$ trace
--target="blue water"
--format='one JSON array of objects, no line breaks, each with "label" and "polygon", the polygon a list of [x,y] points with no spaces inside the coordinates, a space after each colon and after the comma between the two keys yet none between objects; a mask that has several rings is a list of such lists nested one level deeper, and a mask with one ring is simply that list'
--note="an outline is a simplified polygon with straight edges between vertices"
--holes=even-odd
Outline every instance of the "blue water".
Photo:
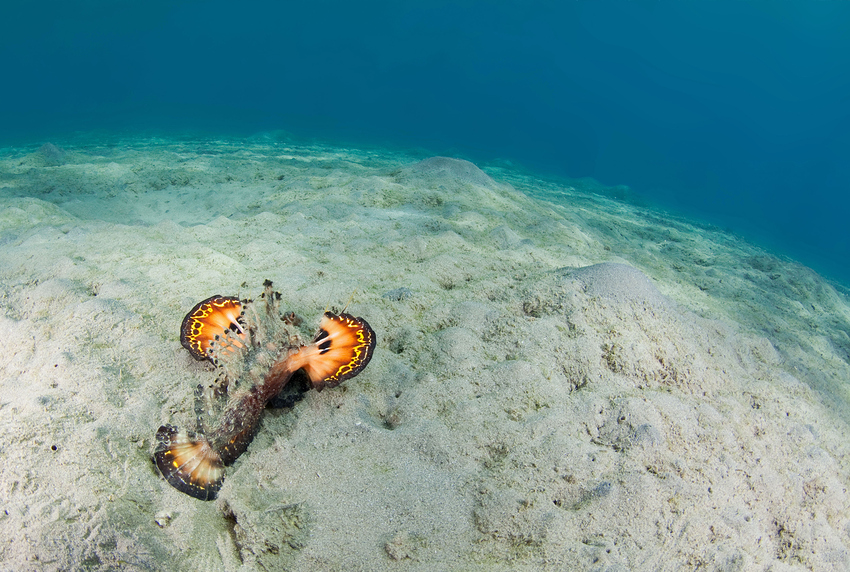
[{"label": "blue water", "polygon": [[577,1],[281,2],[164,1],[130,2],[92,0],[79,2],[22,2],[4,7],[0,25],[0,142],[41,142],[79,129],[201,129],[223,133],[283,129],[299,134],[406,147],[418,146],[479,161],[506,158],[548,174],[595,178],[606,184],[625,184],[657,204],[727,227],[765,246],[795,258],[834,279],[850,284],[850,159],[850,1]]}]

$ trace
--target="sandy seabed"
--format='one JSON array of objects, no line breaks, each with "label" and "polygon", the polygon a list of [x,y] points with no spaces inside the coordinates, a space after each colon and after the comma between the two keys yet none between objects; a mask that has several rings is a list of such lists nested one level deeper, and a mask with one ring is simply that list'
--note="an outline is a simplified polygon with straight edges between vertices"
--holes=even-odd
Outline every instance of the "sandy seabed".
[{"label": "sandy seabed", "polygon": [[[86,137],[0,152],[0,570],[227,570],[347,571],[414,570],[850,570],[850,337],[848,293],[808,269],[718,230],[639,205],[624,188],[605,188],[590,180],[552,181],[501,163],[480,168],[463,160],[297,143],[274,132],[245,139]],[[326,307],[341,307],[368,320],[379,338],[374,358],[363,373],[335,389],[310,394],[290,408],[266,410],[257,439],[230,469],[217,501],[201,502],[168,486],[151,461],[156,429],[165,422],[192,428],[194,387],[215,377],[210,365],[193,360],[178,341],[181,318],[195,303],[213,294],[257,296],[265,279],[273,280],[286,308],[303,317],[307,334]]]}]

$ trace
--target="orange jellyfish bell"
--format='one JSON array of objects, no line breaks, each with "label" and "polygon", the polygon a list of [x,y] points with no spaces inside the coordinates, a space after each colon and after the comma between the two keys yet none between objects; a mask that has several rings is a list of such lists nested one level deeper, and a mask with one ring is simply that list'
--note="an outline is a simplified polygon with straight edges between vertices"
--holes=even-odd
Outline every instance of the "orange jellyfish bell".
[{"label": "orange jellyfish bell", "polygon": [[[241,323],[242,313],[242,304],[238,297],[215,295],[198,303],[185,317],[181,326],[181,343],[191,354],[197,360],[211,360],[209,350],[216,340],[224,338],[228,332],[232,332],[238,337],[244,338],[244,330]],[[242,347],[237,340],[236,347]]]},{"label": "orange jellyfish bell", "polygon": [[181,431],[170,425],[164,425],[159,428],[156,436],[158,441],[154,457],[157,466],[168,483],[178,490],[200,500],[211,500],[215,499],[224,479],[224,466],[220,456],[211,446],[205,437]]},{"label": "orange jellyfish bell", "polygon": [[310,379],[315,390],[320,391],[326,387],[334,387],[358,374],[370,361],[375,348],[376,338],[375,333],[364,319],[345,313],[335,314],[331,312],[325,312],[320,323],[319,330],[312,343],[300,348],[289,358],[292,362],[290,366],[292,370],[303,369]]}]

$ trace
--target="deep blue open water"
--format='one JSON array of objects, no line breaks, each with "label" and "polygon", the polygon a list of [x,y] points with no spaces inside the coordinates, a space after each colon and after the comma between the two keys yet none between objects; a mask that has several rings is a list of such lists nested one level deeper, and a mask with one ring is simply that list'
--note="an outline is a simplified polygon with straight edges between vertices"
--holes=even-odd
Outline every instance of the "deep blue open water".
[{"label": "deep blue open water", "polygon": [[774,251],[796,258],[828,277],[850,285],[850,32],[850,2],[801,0],[747,1],[561,1],[295,2],[151,1],[94,0],[75,2],[21,2],[3,6],[0,22],[0,144],[37,144],[81,130],[201,130],[223,134],[283,129],[301,136],[404,148],[419,147],[480,162],[506,159],[548,175],[595,178],[607,185],[626,184],[653,203],[730,229]]}]

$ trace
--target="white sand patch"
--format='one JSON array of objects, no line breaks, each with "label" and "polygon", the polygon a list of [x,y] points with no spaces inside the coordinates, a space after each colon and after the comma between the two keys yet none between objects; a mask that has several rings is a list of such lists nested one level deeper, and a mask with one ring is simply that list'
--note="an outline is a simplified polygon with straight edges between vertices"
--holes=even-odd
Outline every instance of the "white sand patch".
[{"label": "white sand patch", "polygon": [[[584,181],[552,182],[501,167],[482,171],[467,161],[296,145],[270,136],[243,141],[124,140],[4,150],[0,158],[0,452],[0,560],[7,569],[404,570],[846,570],[850,565],[850,511],[847,419],[850,401],[850,308],[845,294],[806,269],[720,232],[610,198],[624,193]],[[165,484],[150,459],[156,428],[168,422],[192,429],[194,387],[215,375],[179,346],[179,322],[196,302],[213,294],[257,296],[266,277],[284,294],[284,307],[304,317],[308,334],[325,307],[336,306],[367,319],[379,337],[374,359],[362,374],[337,388],[309,395],[290,409],[267,411],[255,441],[230,469],[218,500],[205,504]]]}]

